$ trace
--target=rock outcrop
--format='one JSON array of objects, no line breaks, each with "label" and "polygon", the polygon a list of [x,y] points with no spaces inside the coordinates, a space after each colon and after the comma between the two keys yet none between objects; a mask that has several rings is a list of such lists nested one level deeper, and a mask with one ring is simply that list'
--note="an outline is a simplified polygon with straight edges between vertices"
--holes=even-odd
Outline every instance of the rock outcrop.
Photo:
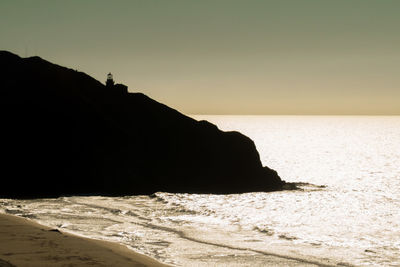
[{"label": "rock outcrop", "polygon": [[1,95],[0,102],[2,140],[1,141],[0,197],[30,198],[35,197],[56,197],[62,195],[116,195],[149,194],[159,191],[172,192],[207,193],[235,193],[278,190],[285,184],[273,170],[262,166],[258,153],[252,140],[238,132],[222,132],[214,125],[206,121],[197,121],[178,112],[140,93],[126,93],[124,89],[117,93],[86,74],[50,63],[38,57],[22,58],[5,51],[0,51]]}]

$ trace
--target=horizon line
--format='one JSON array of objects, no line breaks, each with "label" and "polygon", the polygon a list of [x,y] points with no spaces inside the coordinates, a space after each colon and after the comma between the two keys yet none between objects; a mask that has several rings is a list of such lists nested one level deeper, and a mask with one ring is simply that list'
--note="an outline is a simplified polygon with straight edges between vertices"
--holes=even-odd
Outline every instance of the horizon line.
[{"label": "horizon line", "polygon": [[185,115],[194,116],[366,116],[364,117],[371,116],[375,116],[373,117],[382,116],[400,116],[400,114],[233,114],[229,113],[223,114],[202,114],[196,113],[198,114],[190,113],[189,113]]}]

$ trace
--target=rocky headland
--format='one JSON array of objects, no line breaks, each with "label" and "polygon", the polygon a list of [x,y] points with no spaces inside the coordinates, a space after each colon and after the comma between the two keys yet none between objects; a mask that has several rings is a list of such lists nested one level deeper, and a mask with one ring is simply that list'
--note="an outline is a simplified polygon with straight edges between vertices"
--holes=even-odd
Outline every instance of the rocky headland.
[{"label": "rocky headland", "polygon": [[0,51],[1,91],[1,144],[0,197],[24,198],[45,197],[55,197],[63,195],[119,195],[150,194],[158,191],[171,192],[204,193],[239,193],[255,191],[270,191],[283,189],[285,184],[274,170],[262,166],[258,153],[252,140],[238,132],[223,132],[214,125],[206,121],[197,121],[140,93],[128,93],[124,85],[106,86],[84,73],[53,64],[38,57],[23,58],[6,51]]}]

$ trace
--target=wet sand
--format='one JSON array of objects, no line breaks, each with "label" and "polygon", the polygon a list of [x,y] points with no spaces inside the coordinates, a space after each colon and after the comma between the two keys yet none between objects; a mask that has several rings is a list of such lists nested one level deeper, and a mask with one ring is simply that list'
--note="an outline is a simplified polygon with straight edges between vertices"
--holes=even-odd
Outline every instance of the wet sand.
[{"label": "wet sand", "polygon": [[[77,236],[44,226],[27,219],[12,215],[4,214],[0,214],[0,267],[25,266],[102,266],[140,266],[163,267],[171,266],[159,262],[152,258],[133,251],[122,245],[116,243],[91,239]],[[248,260],[258,266],[291,266],[295,267],[300,266],[338,266],[332,262],[316,262],[309,259],[299,259],[288,256],[284,256],[272,253],[259,252],[249,257],[247,249],[241,249],[229,248],[237,251],[237,254],[219,259],[218,256],[205,259],[197,258],[197,264],[191,266],[248,266]],[[222,246],[215,246],[216,251],[224,248]],[[194,251],[191,258],[196,258],[196,254]],[[206,243],[210,246],[213,247],[216,245]],[[347,267],[352,265],[343,264]]]},{"label": "wet sand", "polygon": [[65,233],[36,223],[26,219],[10,215],[0,214],[0,266],[61,266],[153,266],[155,267],[168,266],[144,255],[135,252],[121,245],[115,243],[84,238]]}]

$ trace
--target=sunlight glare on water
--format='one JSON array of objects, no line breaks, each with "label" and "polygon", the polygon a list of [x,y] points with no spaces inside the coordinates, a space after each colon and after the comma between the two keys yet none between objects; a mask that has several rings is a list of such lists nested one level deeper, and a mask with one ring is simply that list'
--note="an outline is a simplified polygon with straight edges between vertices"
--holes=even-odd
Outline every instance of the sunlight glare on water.
[{"label": "sunlight glare on water", "polygon": [[303,190],[266,193],[255,193],[223,195],[174,194],[159,192],[151,196],[109,197],[70,197],[42,200],[0,200],[0,211],[24,216],[62,230],[89,237],[119,242],[164,262],[184,266],[263,266],[266,262],[273,264],[271,255],[278,255],[282,261],[273,263],[281,266],[322,264],[329,265],[400,266],[400,117],[270,116],[195,116],[196,119],[206,119],[216,124],[221,130],[238,130],[254,140],[263,164],[275,169],[285,181],[304,182]]}]

